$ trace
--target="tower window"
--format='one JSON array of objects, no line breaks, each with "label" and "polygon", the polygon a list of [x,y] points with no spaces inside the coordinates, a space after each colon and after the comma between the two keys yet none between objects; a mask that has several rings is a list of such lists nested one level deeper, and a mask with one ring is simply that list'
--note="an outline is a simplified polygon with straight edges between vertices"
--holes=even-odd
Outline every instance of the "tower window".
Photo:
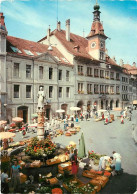
[{"label": "tower window", "polygon": [[100,52],[100,60],[104,60],[104,53],[102,52]]}]

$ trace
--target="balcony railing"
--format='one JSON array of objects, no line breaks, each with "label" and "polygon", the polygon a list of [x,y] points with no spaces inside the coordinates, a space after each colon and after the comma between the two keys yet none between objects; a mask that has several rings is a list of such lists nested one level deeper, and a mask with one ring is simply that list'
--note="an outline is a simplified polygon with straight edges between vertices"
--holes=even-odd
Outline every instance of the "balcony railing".
[{"label": "balcony railing", "polygon": [[109,92],[105,92],[105,94],[109,94]]},{"label": "balcony railing", "polygon": [[87,91],[87,94],[92,94],[92,92],[91,91]]},{"label": "balcony railing", "polygon": [[99,75],[94,75],[94,77],[99,77]]},{"label": "balcony railing", "polygon": [[117,81],[120,81],[120,78],[116,78]]},{"label": "balcony railing", "polygon": [[93,75],[89,74],[86,75],[89,77],[93,77]]},{"label": "balcony railing", "polygon": [[82,72],[78,72],[78,75],[82,75],[83,77],[84,73]]},{"label": "balcony railing", "polygon": [[112,80],[114,80],[114,77],[109,78]]},{"label": "balcony railing", "polygon": [[100,94],[104,94],[106,93],[101,91]]},{"label": "balcony railing", "polygon": [[84,91],[78,91],[78,94],[84,94]]},{"label": "balcony railing", "polygon": [[107,76],[105,76],[105,79],[111,79]]},{"label": "balcony railing", "polygon": [[99,92],[98,91],[94,91],[94,94],[99,94]]},{"label": "balcony railing", "polygon": [[117,95],[120,95],[120,92],[116,92]]},{"label": "balcony railing", "polygon": [[104,78],[104,76],[100,76],[100,78]]},{"label": "balcony railing", "polygon": [[110,92],[111,95],[114,95],[114,92]]}]

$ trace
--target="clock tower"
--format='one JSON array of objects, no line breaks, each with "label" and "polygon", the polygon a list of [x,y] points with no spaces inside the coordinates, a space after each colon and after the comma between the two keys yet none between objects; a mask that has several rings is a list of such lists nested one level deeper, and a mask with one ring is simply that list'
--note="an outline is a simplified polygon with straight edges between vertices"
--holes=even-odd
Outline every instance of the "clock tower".
[{"label": "clock tower", "polygon": [[86,38],[88,39],[88,45],[87,49],[89,54],[94,58],[98,60],[100,60],[104,61],[105,59],[105,49],[106,51],[105,42],[107,38],[107,37],[104,33],[104,31],[102,23],[100,21],[100,14],[101,12],[99,11],[100,7],[97,2],[95,6],[94,5],[94,9],[93,16],[94,14],[93,22],[91,28],[91,30],[89,34]]}]

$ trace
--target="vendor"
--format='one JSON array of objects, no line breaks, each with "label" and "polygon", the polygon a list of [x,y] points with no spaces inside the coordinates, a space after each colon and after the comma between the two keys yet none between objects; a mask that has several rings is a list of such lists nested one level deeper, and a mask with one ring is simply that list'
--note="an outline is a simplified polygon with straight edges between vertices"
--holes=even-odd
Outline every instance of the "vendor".
[{"label": "vendor", "polygon": [[100,158],[99,165],[99,171],[104,171],[106,167],[107,162],[110,162],[112,159],[108,156],[104,156]]}]

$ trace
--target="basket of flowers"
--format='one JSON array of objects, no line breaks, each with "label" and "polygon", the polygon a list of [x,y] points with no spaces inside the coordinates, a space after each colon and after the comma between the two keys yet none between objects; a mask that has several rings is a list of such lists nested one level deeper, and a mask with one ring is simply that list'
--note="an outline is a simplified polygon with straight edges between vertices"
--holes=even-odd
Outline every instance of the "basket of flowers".
[{"label": "basket of flowers", "polygon": [[39,141],[37,137],[34,137],[30,142],[26,148],[25,149],[25,154],[31,156],[33,158],[39,158],[45,156],[51,155],[55,150],[56,148],[56,144],[53,143],[50,139],[51,138],[49,138]]},{"label": "basket of flowers", "polygon": [[90,194],[95,194],[96,192],[93,185],[89,183],[88,184],[81,186],[80,189],[82,192],[82,193],[87,194],[87,193]]}]

